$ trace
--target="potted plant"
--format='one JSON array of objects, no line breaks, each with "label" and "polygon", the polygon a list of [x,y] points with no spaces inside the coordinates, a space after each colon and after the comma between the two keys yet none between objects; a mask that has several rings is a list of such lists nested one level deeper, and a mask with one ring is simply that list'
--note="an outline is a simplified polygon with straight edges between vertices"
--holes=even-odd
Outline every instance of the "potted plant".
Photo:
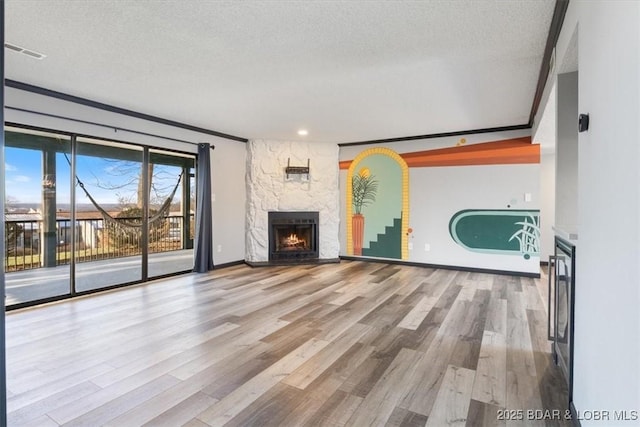
[{"label": "potted plant", "polygon": [[364,217],[362,214],[362,208],[370,204],[375,201],[378,184],[378,182],[370,172],[369,168],[363,167],[352,178],[352,194],[354,213],[352,216],[352,232],[354,255],[358,256],[362,255],[362,250],[364,234]]}]

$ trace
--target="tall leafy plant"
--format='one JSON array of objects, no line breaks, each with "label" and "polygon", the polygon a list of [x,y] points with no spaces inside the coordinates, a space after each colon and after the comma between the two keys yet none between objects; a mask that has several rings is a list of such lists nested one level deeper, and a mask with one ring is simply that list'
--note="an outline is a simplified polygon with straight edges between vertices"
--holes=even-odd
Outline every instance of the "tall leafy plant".
[{"label": "tall leafy plant", "polygon": [[359,173],[353,176],[352,181],[352,188],[353,206],[356,214],[361,214],[362,208],[363,206],[367,206],[375,201],[378,186],[378,182],[370,172],[368,168],[362,168]]}]

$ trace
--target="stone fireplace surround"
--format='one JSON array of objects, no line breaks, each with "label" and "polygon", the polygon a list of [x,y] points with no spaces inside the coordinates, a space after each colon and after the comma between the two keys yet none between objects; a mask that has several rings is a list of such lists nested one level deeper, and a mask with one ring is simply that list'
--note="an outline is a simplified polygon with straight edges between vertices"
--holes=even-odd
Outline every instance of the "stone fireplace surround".
[{"label": "stone fireplace surround", "polygon": [[[319,215],[318,238],[318,258],[312,262],[339,262],[339,245],[340,195],[339,190],[338,145],[333,143],[295,142],[252,140],[247,143],[247,171],[246,178],[247,192],[245,261],[251,266],[272,265],[269,261],[269,234],[268,211],[317,211]],[[307,165],[307,158],[310,163],[309,177],[305,174],[292,174],[287,178],[285,170],[288,163],[293,166]]]}]

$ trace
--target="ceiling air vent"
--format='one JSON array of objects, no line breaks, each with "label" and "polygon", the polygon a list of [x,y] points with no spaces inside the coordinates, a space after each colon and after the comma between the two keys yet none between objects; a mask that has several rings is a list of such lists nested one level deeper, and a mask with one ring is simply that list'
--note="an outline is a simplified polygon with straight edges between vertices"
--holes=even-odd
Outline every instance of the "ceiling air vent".
[{"label": "ceiling air vent", "polygon": [[7,43],[5,43],[4,46],[9,49],[12,50],[19,52],[21,52],[23,49],[17,46]]},{"label": "ceiling air vent", "polygon": [[8,43],[4,43],[5,48],[28,56],[32,58],[38,59],[42,59],[46,57],[44,54],[31,50],[12,44]]}]

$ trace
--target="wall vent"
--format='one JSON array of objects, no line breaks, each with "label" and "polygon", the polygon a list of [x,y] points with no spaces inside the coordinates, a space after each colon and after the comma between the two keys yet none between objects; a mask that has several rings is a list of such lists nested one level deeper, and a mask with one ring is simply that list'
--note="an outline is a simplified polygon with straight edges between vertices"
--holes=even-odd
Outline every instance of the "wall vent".
[{"label": "wall vent", "polygon": [[44,54],[31,50],[22,47],[9,43],[4,43],[5,48],[28,56],[32,58],[38,59],[42,59],[46,57]]}]

